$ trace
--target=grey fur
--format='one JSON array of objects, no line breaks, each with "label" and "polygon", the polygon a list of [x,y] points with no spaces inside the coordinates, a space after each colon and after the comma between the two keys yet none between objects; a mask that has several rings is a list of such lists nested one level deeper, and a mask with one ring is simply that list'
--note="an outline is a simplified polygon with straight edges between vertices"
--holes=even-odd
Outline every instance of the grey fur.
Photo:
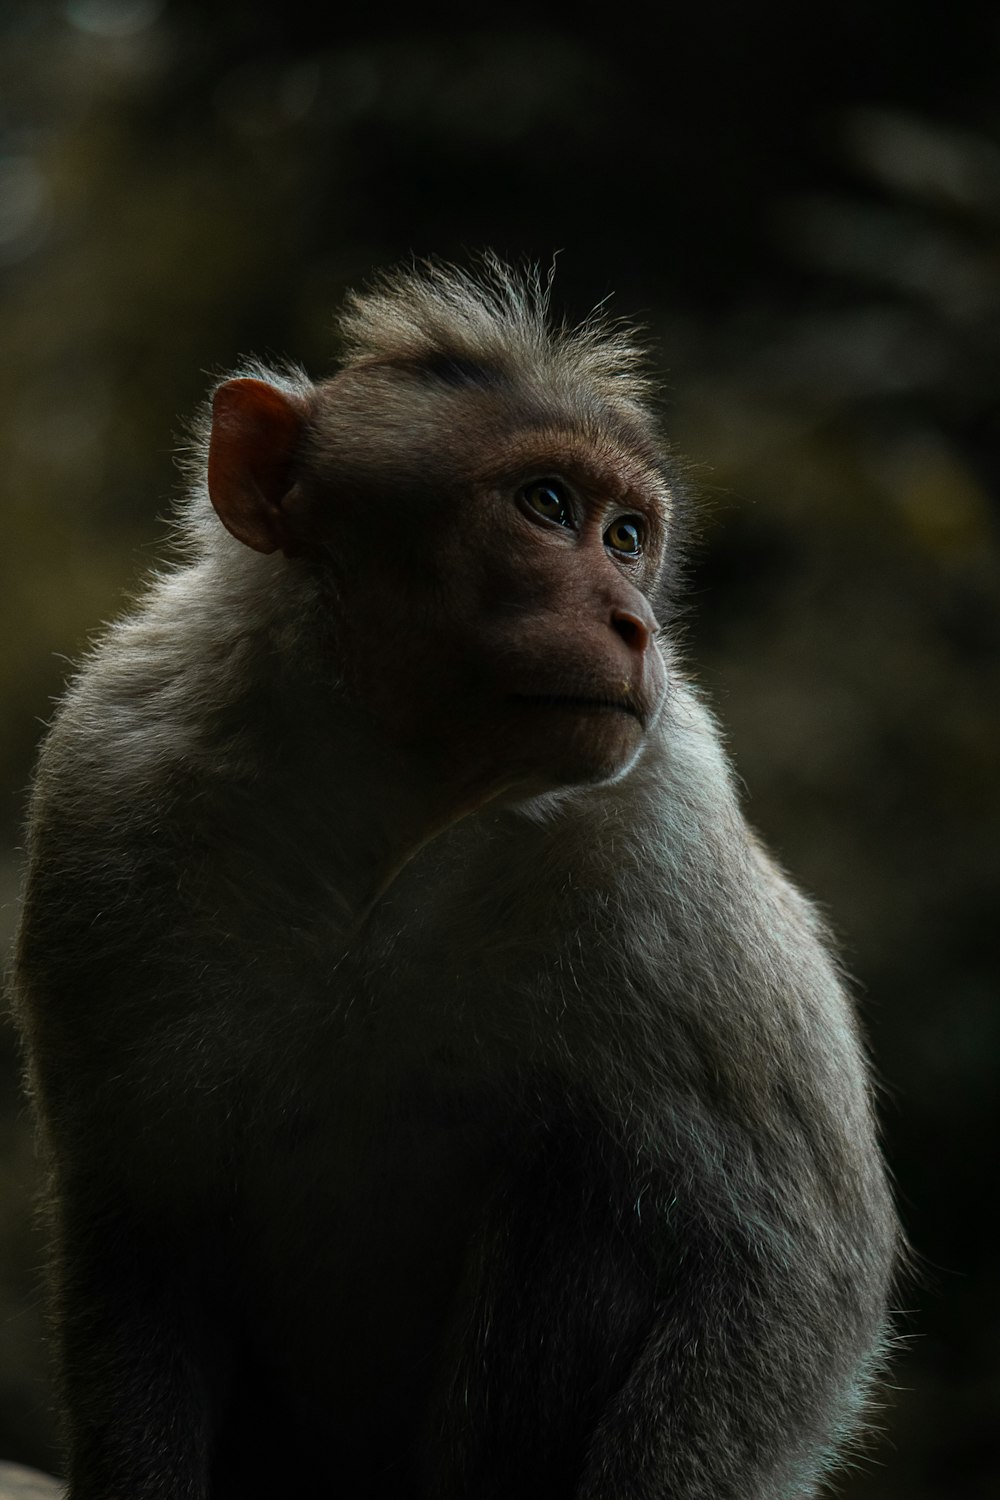
[{"label": "grey fur", "polygon": [[[72,1500],[192,1500],[300,1489],[311,1494],[599,1500],[805,1500],[858,1428],[883,1345],[897,1231],[876,1139],[863,1049],[823,923],[746,827],[716,725],[663,638],[670,692],[636,762],[615,780],[482,807],[427,842],[366,912],[367,875],[390,832],[397,793],[388,770],[367,760],[355,693],[330,661],[330,580],[313,561],[249,552],[217,524],[200,476],[182,513],[183,561],[152,581],[134,613],[108,630],[65,694],[40,758],[29,822],[30,867],[16,962],[16,1000],[51,1178],[55,1322],[61,1344]],[[561,429],[572,423],[626,462],[637,452],[676,496],[675,470],[658,444],[632,337],[605,325],[550,331],[544,292],[493,263],[482,278],[442,269],[405,273],[347,304],[345,371],[316,392],[300,371],[266,377],[314,404],[305,469],[358,473],[370,462],[403,484],[464,400]],[[442,356],[502,368],[511,387],[499,396],[398,375]]]}]

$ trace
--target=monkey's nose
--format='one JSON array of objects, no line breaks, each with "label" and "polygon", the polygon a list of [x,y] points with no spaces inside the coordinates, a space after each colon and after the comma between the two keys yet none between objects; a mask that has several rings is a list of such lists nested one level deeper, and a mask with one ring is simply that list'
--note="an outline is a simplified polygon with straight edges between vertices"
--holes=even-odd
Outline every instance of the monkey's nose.
[{"label": "monkey's nose", "polygon": [[615,608],[612,612],[611,623],[612,627],[630,649],[641,655],[647,650],[652,638],[652,631],[648,623],[639,616],[625,609]]}]

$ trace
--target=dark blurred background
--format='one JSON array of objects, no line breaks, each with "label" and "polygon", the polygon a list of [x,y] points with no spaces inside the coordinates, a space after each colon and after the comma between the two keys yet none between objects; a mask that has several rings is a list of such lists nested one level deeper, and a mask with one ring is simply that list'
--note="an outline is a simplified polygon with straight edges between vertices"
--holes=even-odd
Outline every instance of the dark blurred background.
[{"label": "dark blurred background", "polygon": [[[884,1435],[843,1488],[850,1500],[994,1500],[1000,1492],[1000,1254],[994,1216],[997,1194],[1000,583],[997,488],[1000,466],[1000,11],[993,0],[848,0],[823,8],[786,0],[594,7],[509,1],[495,8],[196,3],[192,0],[9,1],[0,11],[0,526],[0,938],[5,948],[15,919],[23,795],[42,722],[74,656],[158,556],[175,487],[175,436],[216,373],[249,352],[295,356],[321,376],[336,356],[330,317],[345,287],[414,252],[461,259],[481,247],[557,265],[557,307],[575,317],[603,298],[646,323],[667,392],[667,427],[698,468],[703,496],[687,633],[689,658],[726,724],[753,821],[826,910],[843,940],[883,1082],[883,1131],[921,1271],[900,1293],[906,1344],[881,1418]],[[0,1458],[54,1464],[33,1202],[37,1176],[10,1031],[0,1038]]]}]

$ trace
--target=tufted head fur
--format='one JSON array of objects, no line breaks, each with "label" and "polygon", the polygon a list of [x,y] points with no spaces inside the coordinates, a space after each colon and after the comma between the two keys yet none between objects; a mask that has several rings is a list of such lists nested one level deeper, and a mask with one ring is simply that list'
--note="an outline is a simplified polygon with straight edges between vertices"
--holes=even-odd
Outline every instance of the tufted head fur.
[{"label": "tufted head fur", "polygon": [[444,372],[450,360],[458,378],[478,365],[508,376],[529,369],[558,386],[586,383],[606,399],[644,407],[651,387],[644,370],[645,355],[633,328],[595,314],[576,327],[553,323],[550,309],[551,279],[543,283],[537,267],[514,271],[491,255],[485,255],[479,274],[437,263],[389,272],[376,279],[368,292],[349,292],[339,322],[347,363],[404,363],[427,366],[437,363]]}]

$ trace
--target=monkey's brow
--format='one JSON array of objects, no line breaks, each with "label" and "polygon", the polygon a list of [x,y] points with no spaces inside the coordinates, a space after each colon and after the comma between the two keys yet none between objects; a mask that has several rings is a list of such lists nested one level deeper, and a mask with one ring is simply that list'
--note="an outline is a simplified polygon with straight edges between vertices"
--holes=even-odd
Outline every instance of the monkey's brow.
[{"label": "monkey's brow", "polygon": [[488,361],[480,360],[461,354],[438,351],[409,362],[409,367],[417,374],[428,375],[454,387],[475,387],[492,389],[510,384],[508,374],[498,366]]},{"label": "monkey's brow", "polygon": [[626,447],[605,441],[588,433],[548,427],[539,422],[538,427],[528,427],[512,439],[499,462],[495,459],[476,476],[483,482],[509,481],[529,471],[561,474],[584,489],[616,498],[624,503],[653,501],[666,515],[671,507],[671,493],[669,481],[660,468],[640,454],[630,453]]}]

